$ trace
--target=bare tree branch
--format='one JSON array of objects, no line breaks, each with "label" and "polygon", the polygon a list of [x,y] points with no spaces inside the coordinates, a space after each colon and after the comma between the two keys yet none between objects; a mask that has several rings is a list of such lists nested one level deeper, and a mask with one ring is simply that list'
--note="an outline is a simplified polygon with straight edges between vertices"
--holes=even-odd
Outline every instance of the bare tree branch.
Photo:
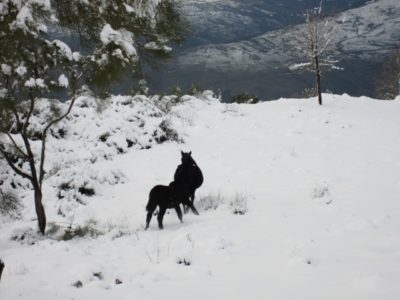
[{"label": "bare tree branch", "polygon": [[0,152],[4,157],[6,160],[8,164],[13,170],[16,173],[24,178],[28,179],[31,181],[33,180],[32,176],[31,176],[20,169],[13,163],[8,153],[5,151],[3,146],[0,146]]},{"label": "bare tree branch", "polygon": [[6,134],[11,141],[14,146],[18,151],[21,154],[25,157],[29,156],[21,149],[12,136],[9,132],[4,133]]},{"label": "bare tree branch", "polygon": [[30,169],[30,175],[28,175],[31,182],[34,187],[39,185],[38,184],[38,176],[36,167],[35,162],[35,157],[32,151],[30,141],[25,131],[21,130],[19,131],[20,135],[24,143],[25,148],[27,152],[27,157],[26,157],[28,161]]},{"label": "bare tree branch", "polygon": [[22,131],[23,129],[24,133],[29,125],[29,122],[34,110],[35,98],[33,94],[33,91],[31,87],[29,90],[30,106],[28,114],[24,123],[23,126]]},{"label": "bare tree branch", "polygon": [[73,96],[67,110],[64,114],[57,118],[49,122],[49,123],[45,128],[43,131],[42,138],[42,143],[40,160],[39,175],[39,185],[41,188],[43,180],[44,176],[44,163],[45,159],[46,143],[47,133],[49,129],[57,123],[61,121],[69,115],[75,102],[77,98],[76,93],[77,91],[76,84],[79,79],[80,75],[76,76],[73,76],[73,79],[71,84],[72,94]]},{"label": "bare tree branch", "polygon": [[22,125],[16,108],[14,104],[11,105],[11,110],[15,118],[17,125],[17,131],[21,131],[22,127]]}]

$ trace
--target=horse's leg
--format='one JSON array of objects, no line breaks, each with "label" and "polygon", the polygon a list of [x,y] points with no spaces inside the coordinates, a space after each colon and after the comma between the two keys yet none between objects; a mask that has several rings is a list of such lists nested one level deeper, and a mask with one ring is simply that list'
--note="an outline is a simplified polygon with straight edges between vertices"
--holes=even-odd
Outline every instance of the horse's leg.
[{"label": "horse's leg", "polygon": [[159,226],[159,229],[163,229],[163,223],[162,225],[164,215],[166,211],[167,208],[165,207],[161,207],[160,205],[159,212],[159,213],[157,217]]},{"label": "horse's leg", "polygon": [[187,204],[192,211],[195,215],[199,215],[198,211],[197,210],[194,206],[192,202],[188,201]]},{"label": "horse's leg", "polygon": [[[188,212],[189,208],[191,208],[190,205],[186,204],[183,204],[184,212],[186,215]],[[189,203],[190,201],[193,205],[194,197],[194,193],[192,194],[190,194],[188,200]]]},{"label": "horse's leg", "polygon": [[181,209],[179,204],[175,206],[175,209],[179,219],[182,224],[183,222],[183,218]]},{"label": "horse's leg", "polygon": [[[190,207],[192,210],[193,212],[193,207],[196,211],[198,215],[198,213],[197,211],[194,207],[194,204],[195,192],[193,192],[189,197],[189,202],[191,203],[192,207]],[[189,207],[187,207],[187,212],[189,209]]]}]

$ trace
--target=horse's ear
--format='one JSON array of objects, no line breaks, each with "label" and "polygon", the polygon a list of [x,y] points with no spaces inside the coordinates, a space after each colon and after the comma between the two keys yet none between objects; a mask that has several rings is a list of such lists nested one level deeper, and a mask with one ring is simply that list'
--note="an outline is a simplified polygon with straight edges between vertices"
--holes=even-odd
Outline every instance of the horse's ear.
[{"label": "horse's ear", "polygon": [[181,154],[183,157],[184,153],[181,149]]},{"label": "horse's ear", "polygon": [[191,151],[187,154],[191,155],[193,153]]}]

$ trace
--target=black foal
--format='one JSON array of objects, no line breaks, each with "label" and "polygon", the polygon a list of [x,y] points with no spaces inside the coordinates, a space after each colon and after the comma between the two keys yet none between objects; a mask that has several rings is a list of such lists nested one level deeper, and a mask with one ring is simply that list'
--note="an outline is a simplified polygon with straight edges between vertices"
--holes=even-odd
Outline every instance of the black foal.
[{"label": "black foal", "polygon": [[149,195],[149,199],[148,203],[146,207],[147,213],[145,230],[147,230],[149,226],[152,216],[158,205],[159,209],[159,212],[157,217],[159,228],[163,230],[163,218],[166,211],[168,209],[174,208],[176,211],[179,219],[182,224],[183,221],[182,216],[182,212],[180,208],[180,204],[186,205],[190,207],[194,214],[198,215],[199,213],[193,205],[193,203],[189,200],[189,196],[184,187],[179,184],[175,182],[171,182],[168,186],[160,185],[154,186],[151,190]]}]

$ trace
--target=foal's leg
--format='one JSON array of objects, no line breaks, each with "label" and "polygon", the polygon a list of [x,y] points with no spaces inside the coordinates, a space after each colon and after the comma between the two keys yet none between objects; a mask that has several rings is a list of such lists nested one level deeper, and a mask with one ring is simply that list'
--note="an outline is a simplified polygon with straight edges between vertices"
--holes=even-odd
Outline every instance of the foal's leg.
[{"label": "foal's leg", "polygon": [[175,209],[179,219],[182,224],[183,222],[182,212],[179,204],[175,206]]},{"label": "foal's leg", "polygon": [[146,218],[146,225],[145,229],[146,231],[149,227],[150,222],[154,211],[156,207],[153,208],[148,210],[148,212]]},{"label": "foal's leg", "polygon": [[151,210],[149,210],[147,213],[146,220],[146,228],[145,226],[144,230],[147,230],[147,227],[148,229],[150,224],[151,218],[153,215],[154,210],[149,211]]},{"label": "foal's leg", "polygon": [[162,225],[164,215],[166,211],[167,208],[165,207],[160,207],[158,216],[157,216],[159,227],[159,229],[163,229],[163,223]]}]

